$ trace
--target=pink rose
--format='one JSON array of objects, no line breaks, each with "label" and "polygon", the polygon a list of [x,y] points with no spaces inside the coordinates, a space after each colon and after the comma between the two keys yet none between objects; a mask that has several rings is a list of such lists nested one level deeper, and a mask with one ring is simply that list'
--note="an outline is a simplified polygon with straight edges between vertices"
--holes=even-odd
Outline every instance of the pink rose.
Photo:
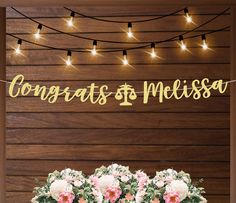
[{"label": "pink rose", "polygon": [[165,203],[180,203],[180,198],[178,193],[176,192],[168,192],[170,193],[166,193],[164,196]]},{"label": "pink rose", "polygon": [[129,201],[130,201],[134,200],[134,196],[130,193],[128,193],[125,195],[125,199]]},{"label": "pink rose", "polygon": [[107,200],[111,202],[112,203],[114,203],[120,196],[122,192],[121,192],[120,188],[116,187],[108,187],[105,192],[105,200]]},{"label": "pink rose", "polygon": [[59,196],[58,203],[72,203],[75,197],[74,194],[73,194],[69,192],[61,192]]},{"label": "pink rose", "polygon": [[155,198],[150,202],[153,203],[160,203],[160,200],[156,198]]}]

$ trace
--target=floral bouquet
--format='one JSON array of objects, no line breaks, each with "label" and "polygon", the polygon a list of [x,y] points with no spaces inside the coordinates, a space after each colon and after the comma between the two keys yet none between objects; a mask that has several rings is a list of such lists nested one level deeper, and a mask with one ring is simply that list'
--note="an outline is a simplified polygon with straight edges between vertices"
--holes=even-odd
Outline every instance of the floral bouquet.
[{"label": "floral bouquet", "polygon": [[172,169],[165,170],[160,172],[156,172],[156,176],[151,179],[147,176],[147,174],[140,170],[134,173],[131,172],[128,167],[125,167],[117,164],[113,164],[107,167],[103,166],[95,170],[94,174],[86,178],[82,173],[82,172],[69,169],[66,169],[60,172],[56,171],[48,175],[48,177],[45,185],[41,187],[36,187],[35,190],[36,196],[32,199],[31,203],[206,203],[207,201],[202,195],[204,192],[203,188],[198,187],[192,184],[189,174],[185,173],[182,171],[179,173]]},{"label": "floral bouquet", "polygon": [[33,203],[80,203],[93,202],[102,203],[103,196],[95,189],[88,179],[83,175],[81,171],[77,171],[69,169],[66,169],[60,172],[56,171],[49,174],[46,183],[43,187],[36,187],[33,192],[37,195],[30,201]]},{"label": "floral bouquet", "polygon": [[178,173],[175,170],[171,169],[167,169],[169,170],[164,170],[160,172],[156,172],[156,176],[140,191],[140,196],[139,194],[140,200],[136,202],[140,202],[161,203],[206,203],[207,201],[202,195],[203,192],[204,194],[204,189],[199,187],[194,186],[191,182],[190,175],[182,171]]}]

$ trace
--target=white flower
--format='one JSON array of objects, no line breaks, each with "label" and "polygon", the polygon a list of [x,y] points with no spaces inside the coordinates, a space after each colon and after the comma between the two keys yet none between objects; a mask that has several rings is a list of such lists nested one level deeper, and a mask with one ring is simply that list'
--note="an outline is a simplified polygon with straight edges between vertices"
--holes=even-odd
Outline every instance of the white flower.
[{"label": "white flower", "polygon": [[166,191],[169,192],[176,192],[178,193],[180,197],[180,201],[184,200],[187,197],[188,193],[188,187],[186,183],[184,181],[180,180],[173,180],[170,184],[166,186]]},{"label": "white flower", "polygon": [[68,181],[62,180],[57,180],[53,182],[50,187],[50,193],[52,197],[56,200],[58,200],[59,196],[61,192],[72,192],[72,185],[67,182]]},{"label": "white flower", "polygon": [[136,202],[135,200],[136,203],[141,203],[143,200],[144,194],[145,196],[145,191],[138,191],[136,194],[135,198]]},{"label": "white flower", "polygon": [[164,182],[161,180],[159,181],[158,181],[155,183],[158,188],[160,188],[164,186]]},{"label": "white flower", "polygon": [[103,175],[105,176],[101,176],[98,180],[98,186],[99,188],[102,192],[103,194],[107,188],[110,187],[115,187],[119,185],[119,181],[118,183],[117,180],[113,177],[115,176],[109,175]]},{"label": "white flower", "polygon": [[207,203],[207,200],[203,197],[201,197],[201,199],[200,203]]},{"label": "white flower", "polygon": [[103,197],[102,193],[98,191],[93,189],[93,194],[95,197],[97,201],[97,203],[102,203],[103,201]]},{"label": "white flower", "polygon": [[39,203],[37,199],[39,198],[36,196],[35,197],[31,199],[31,203]]},{"label": "white flower", "polygon": [[123,182],[127,182],[129,179],[129,177],[127,176],[121,176],[121,181]]},{"label": "white flower", "polygon": [[79,180],[75,180],[74,182],[74,186],[79,187],[83,184],[83,182]]}]

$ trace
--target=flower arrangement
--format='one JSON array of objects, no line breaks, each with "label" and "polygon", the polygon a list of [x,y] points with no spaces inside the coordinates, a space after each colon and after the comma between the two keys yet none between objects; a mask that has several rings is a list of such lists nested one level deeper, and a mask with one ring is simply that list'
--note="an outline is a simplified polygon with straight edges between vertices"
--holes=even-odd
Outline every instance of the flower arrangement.
[{"label": "flower arrangement", "polygon": [[45,185],[41,187],[36,187],[34,191],[36,195],[31,201],[33,203],[205,203],[208,201],[201,195],[204,193],[204,189],[196,186],[191,182],[190,175],[182,171],[179,173],[172,169],[156,172],[156,176],[153,178],[149,178],[147,174],[140,170],[133,173],[127,167],[116,164],[113,164],[107,167],[103,166],[95,170],[94,174],[87,177],[80,171],[70,170],[72,169],[66,169],[60,172],[56,171],[49,174]]}]

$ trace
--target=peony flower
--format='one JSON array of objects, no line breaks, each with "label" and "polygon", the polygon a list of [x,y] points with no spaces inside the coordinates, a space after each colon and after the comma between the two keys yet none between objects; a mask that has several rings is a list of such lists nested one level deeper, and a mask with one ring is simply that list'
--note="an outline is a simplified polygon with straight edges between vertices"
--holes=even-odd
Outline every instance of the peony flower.
[{"label": "peony flower", "polygon": [[160,200],[158,198],[154,198],[150,203],[160,203]]},{"label": "peony flower", "polygon": [[60,195],[58,199],[58,203],[72,203],[75,197],[73,193],[67,192],[63,192],[61,193],[60,194]]},{"label": "peony flower", "polygon": [[180,201],[179,194],[176,192],[168,192],[170,193],[166,193],[164,196],[165,203],[180,203]]},{"label": "peony flower", "polygon": [[125,195],[125,199],[129,201],[133,201],[134,200],[134,196],[130,193],[128,193]]},{"label": "peony flower", "polygon": [[82,196],[78,201],[78,203],[87,203],[87,202]]},{"label": "peony flower", "polygon": [[55,180],[51,185],[49,190],[52,197],[56,200],[58,200],[61,193],[63,192],[67,192],[72,193],[72,185],[68,183],[66,182],[68,181],[62,180]]},{"label": "peony flower", "polygon": [[119,185],[119,184],[115,178],[113,177],[115,176],[109,175],[105,175],[101,177],[98,180],[98,186],[101,191],[102,191],[103,195],[107,189],[107,188],[116,187]]},{"label": "peony flower", "polygon": [[105,200],[110,201],[112,203],[116,202],[116,201],[120,196],[122,193],[120,188],[116,187],[109,187],[106,189],[105,196]]},{"label": "peony flower", "polygon": [[176,180],[172,181],[169,185],[166,186],[166,191],[169,192],[177,192],[179,195],[180,201],[184,200],[187,197],[188,193],[188,187],[186,183],[184,181],[180,180]]}]

